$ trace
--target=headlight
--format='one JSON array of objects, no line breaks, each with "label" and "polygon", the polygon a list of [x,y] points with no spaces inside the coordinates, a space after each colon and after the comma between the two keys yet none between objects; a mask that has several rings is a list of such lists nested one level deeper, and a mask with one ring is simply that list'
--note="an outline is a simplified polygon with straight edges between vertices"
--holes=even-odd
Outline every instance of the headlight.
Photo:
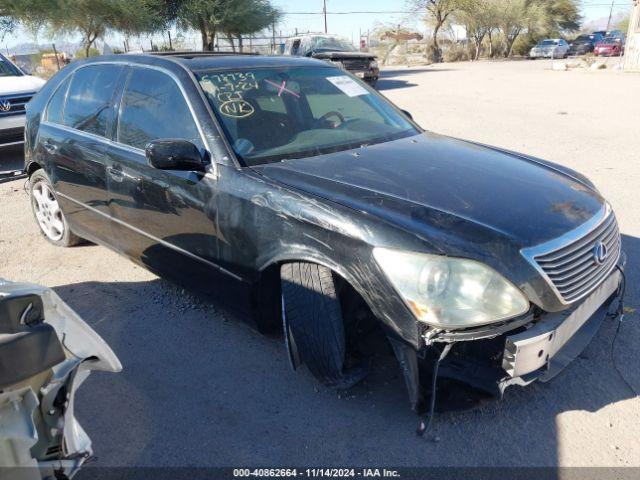
[{"label": "headlight", "polygon": [[472,260],[427,254],[399,251],[376,247],[373,251],[374,257],[395,288],[418,320],[439,328],[467,328],[505,320],[526,313],[529,308],[529,301],[515,286],[488,266]]},{"label": "headlight", "polygon": [[375,60],[374,60],[370,62],[369,67],[372,69],[374,69],[378,68],[378,62]]}]

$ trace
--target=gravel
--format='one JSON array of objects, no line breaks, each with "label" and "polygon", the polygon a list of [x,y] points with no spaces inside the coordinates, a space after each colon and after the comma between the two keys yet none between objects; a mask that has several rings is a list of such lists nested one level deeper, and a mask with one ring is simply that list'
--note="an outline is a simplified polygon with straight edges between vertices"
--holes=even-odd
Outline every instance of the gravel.
[{"label": "gravel", "polygon": [[[434,443],[414,436],[417,419],[410,411],[400,372],[393,362],[382,361],[366,383],[342,394],[319,386],[306,370],[290,371],[281,338],[260,336],[230,312],[196,298],[103,247],[88,245],[65,250],[50,245],[39,236],[21,180],[0,184],[0,277],[43,284],[54,288],[114,348],[125,368],[119,375],[95,373],[82,387],[77,398],[78,417],[94,442],[98,466],[385,465],[408,466],[640,466],[640,401],[613,369],[610,353],[615,323],[608,320],[583,354],[552,383],[509,388],[503,401],[470,412],[439,414],[432,428],[441,441]],[[429,130],[534,154],[577,169],[592,178],[617,212],[629,261],[628,313],[613,353],[618,367],[636,391],[640,390],[639,329],[636,308],[639,302],[637,266],[640,258],[640,230],[638,176],[640,101],[639,76],[608,71],[586,72],[556,72],[547,61],[464,63],[385,71],[379,85],[382,92]]]}]

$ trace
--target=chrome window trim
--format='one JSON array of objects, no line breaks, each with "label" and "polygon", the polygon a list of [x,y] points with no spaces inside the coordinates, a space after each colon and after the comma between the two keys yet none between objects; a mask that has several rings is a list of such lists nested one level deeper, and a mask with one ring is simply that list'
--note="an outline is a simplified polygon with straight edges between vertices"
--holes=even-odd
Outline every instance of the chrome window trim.
[{"label": "chrome window trim", "polygon": [[154,241],[164,246],[203,263],[216,269],[225,274],[230,276],[239,281],[246,281],[244,278],[230,271],[211,261],[194,254],[178,246],[161,239],[142,230],[130,224],[103,212],[91,206],[70,197],[57,191],[56,194],[78,205],[104,217]]},{"label": "chrome window trim", "polygon": [[622,249],[618,252],[618,256],[611,266],[602,277],[602,281],[570,301],[566,301],[541,266],[536,262],[535,257],[553,252],[569,245],[579,240],[606,221],[612,213],[611,205],[605,201],[605,205],[590,219],[576,228],[559,237],[538,245],[521,249],[520,252],[525,258],[536,270],[546,282],[562,305],[567,306],[574,304],[588,295],[598,287],[610,274],[615,269],[620,257],[622,253]]}]

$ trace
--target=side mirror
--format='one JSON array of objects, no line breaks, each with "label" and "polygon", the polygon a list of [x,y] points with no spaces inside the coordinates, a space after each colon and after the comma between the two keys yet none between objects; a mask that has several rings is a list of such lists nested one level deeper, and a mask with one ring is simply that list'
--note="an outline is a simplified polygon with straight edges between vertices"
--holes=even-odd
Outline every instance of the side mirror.
[{"label": "side mirror", "polygon": [[192,171],[205,172],[205,167],[202,157],[198,148],[192,143],[186,140],[178,139],[161,139],[150,142],[146,147],[145,154],[149,165],[161,170],[169,170]]},{"label": "side mirror", "polygon": [[413,118],[411,114],[411,113],[406,110],[402,110],[404,109],[400,110],[411,120],[413,120]]}]

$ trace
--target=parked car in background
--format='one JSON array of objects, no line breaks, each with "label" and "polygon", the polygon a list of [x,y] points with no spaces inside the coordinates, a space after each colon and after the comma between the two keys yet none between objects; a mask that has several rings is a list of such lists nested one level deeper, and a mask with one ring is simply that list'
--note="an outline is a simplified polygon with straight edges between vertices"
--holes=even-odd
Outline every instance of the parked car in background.
[{"label": "parked car in background", "polygon": [[52,290],[38,285],[10,282],[0,279],[0,479],[36,480],[70,479],[93,454],[91,441],[75,417],[76,392],[92,371],[119,372],[122,368],[118,359],[106,343]]},{"label": "parked car in background", "polygon": [[346,70],[375,87],[379,77],[379,68],[376,56],[370,53],[358,51],[349,40],[333,35],[325,34],[305,34],[286,39],[284,55],[303,56],[324,60]]},{"label": "parked car in background", "polygon": [[72,246],[84,238],[112,248],[141,265],[184,286],[217,297],[244,311],[263,331],[284,330],[284,345],[294,366],[305,364],[321,382],[343,389],[365,378],[374,355],[393,351],[402,366],[413,408],[423,410],[431,383],[423,375],[451,377],[499,398],[506,387],[551,379],[584,349],[605,317],[609,305],[619,297],[624,257],[615,214],[591,181],[571,169],[522,154],[426,132],[387,99],[331,63],[312,59],[280,56],[190,54],[109,56],[74,63],[52,78],[28,106],[25,165],[33,214],[44,238],[58,246]]},{"label": "parked car in background", "polygon": [[22,144],[24,140],[25,105],[41,87],[45,84],[45,80],[27,74],[5,56],[0,53],[0,148],[9,146]]},{"label": "parked car in background", "polygon": [[621,56],[624,52],[624,36],[610,36],[605,38],[601,41],[596,44],[594,50],[594,54],[597,56]]},{"label": "parked car in background", "polygon": [[533,59],[538,58],[565,58],[569,49],[568,43],[563,39],[545,39],[540,42],[530,50],[529,57]]},{"label": "parked car in background", "polygon": [[568,56],[583,55],[594,51],[595,44],[600,41],[604,38],[602,34],[598,33],[593,33],[591,34],[586,34],[580,35],[569,44],[569,48],[568,52]]}]

